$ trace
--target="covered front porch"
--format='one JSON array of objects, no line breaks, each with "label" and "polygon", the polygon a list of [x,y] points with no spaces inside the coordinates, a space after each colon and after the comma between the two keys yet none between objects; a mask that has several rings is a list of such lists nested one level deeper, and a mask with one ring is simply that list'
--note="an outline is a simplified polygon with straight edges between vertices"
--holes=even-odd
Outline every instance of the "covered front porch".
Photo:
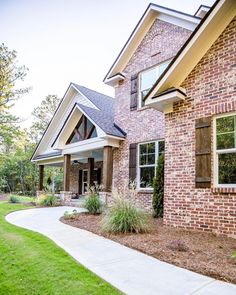
[{"label": "covered front porch", "polygon": [[63,167],[63,183],[62,190],[60,193],[60,198],[63,204],[70,204],[71,200],[75,199],[79,199],[88,194],[89,188],[96,186],[99,190],[99,194],[105,203],[111,191],[112,185],[113,157],[113,150],[115,146],[107,145],[102,148],[96,149],[90,151],[66,153],[62,155],[55,156],[42,159],[39,163],[39,185],[37,195],[42,195],[45,191],[45,170],[47,166]]},{"label": "covered front porch", "polygon": [[45,167],[50,166],[63,167],[63,183],[60,195],[64,204],[68,204],[72,198],[79,198],[87,193],[90,187],[97,185],[101,185],[103,194],[106,196],[111,192],[112,184],[113,160],[113,150],[119,147],[121,141],[125,140],[126,134],[115,122],[114,117],[114,103],[112,98],[77,84],[71,83],[62,100],[49,125],[37,146],[31,160],[39,165],[39,189],[38,194],[42,193],[45,187],[44,182]]}]

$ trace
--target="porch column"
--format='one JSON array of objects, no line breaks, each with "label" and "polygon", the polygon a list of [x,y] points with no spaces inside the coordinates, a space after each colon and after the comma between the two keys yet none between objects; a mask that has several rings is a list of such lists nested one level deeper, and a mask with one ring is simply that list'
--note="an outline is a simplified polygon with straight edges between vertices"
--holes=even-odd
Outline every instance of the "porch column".
[{"label": "porch column", "polygon": [[103,182],[104,190],[105,192],[109,192],[111,191],[112,183],[113,162],[112,146],[105,146],[103,150]]},{"label": "porch column", "polygon": [[69,191],[70,189],[70,180],[71,164],[71,155],[67,154],[65,155],[64,156],[64,175],[63,190],[65,191]]},{"label": "porch column", "polygon": [[42,191],[43,190],[43,186],[44,174],[44,165],[39,165],[39,188],[38,186],[39,191]]},{"label": "porch column", "polygon": [[88,158],[88,188],[89,188],[94,185],[94,158]]}]

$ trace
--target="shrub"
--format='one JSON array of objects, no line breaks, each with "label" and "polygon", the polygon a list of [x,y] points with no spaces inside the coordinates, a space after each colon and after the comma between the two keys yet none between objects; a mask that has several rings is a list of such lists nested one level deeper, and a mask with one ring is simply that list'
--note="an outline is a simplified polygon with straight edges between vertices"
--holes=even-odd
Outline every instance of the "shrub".
[{"label": "shrub", "polygon": [[78,218],[79,212],[78,213],[76,209],[75,209],[70,213],[67,211],[64,212],[64,219],[67,220],[74,220]]},{"label": "shrub", "polygon": [[164,189],[164,154],[161,154],[159,157],[156,170],[156,175],[153,182],[153,197],[152,201],[153,211],[153,217],[162,217],[163,215],[163,209]]},{"label": "shrub", "polygon": [[236,258],[236,251],[235,251],[232,256],[232,258]]},{"label": "shrub", "polygon": [[117,198],[113,206],[108,209],[102,220],[102,227],[104,231],[114,233],[129,233],[127,232],[136,233],[144,233],[150,231],[150,226],[147,214],[143,211],[135,206],[130,200],[126,200],[122,198]]},{"label": "shrub", "polygon": [[187,252],[189,249],[185,242],[180,240],[174,240],[170,242],[167,247],[172,250],[174,251]]},{"label": "shrub", "polygon": [[56,196],[50,195],[44,195],[40,197],[38,203],[43,206],[56,206],[58,205],[58,201]]},{"label": "shrub", "polygon": [[90,193],[89,196],[85,199],[84,206],[88,211],[91,214],[100,214],[102,210],[102,203],[100,199],[98,194],[94,191]]},{"label": "shrub", "polygon": [[19,203],[20,201],[20,200],[17,196],[13,195],[10,195],[9,200],[10,203]]}]

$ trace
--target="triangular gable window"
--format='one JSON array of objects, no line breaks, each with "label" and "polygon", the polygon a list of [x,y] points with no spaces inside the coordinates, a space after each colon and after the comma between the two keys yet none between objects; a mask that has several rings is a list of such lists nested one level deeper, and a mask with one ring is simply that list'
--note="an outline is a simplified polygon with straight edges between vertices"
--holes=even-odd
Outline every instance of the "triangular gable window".
[{"label": "triangular gable window", "polygon": [[97,134],[96,127],[92,124],[90,120],[89,120],[83,115],[76,126],[66,143],[67,144],[69,144],[81,141],[92,138],[97,137]]}]

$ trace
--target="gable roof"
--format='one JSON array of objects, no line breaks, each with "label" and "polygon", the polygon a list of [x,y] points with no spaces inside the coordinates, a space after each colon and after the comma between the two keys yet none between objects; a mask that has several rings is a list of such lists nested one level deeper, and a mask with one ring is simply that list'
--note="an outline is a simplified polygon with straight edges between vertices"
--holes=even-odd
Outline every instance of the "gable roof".
[{"label": "gable roof", "polygon": [[75,87],[89,99],[98,109],[91,108],[86,106],[79,103],[77,103],[77,104],[83,112],[97,124],[105,133],[109,135],[116,136],[124,138],[126,134],[114,121],[114,98],[111,97],[98,92],[77,84],[73,83],[72,83]]},{"label": "gable roof", "polygon": [[71,82],[65,94],[60,102],[58,107],[53,116],[34,151],[31,160],[34,160],[39,157],[41,157],[44,155],[35,155],[40,146],[50,126],[55,118],[56,113],[58,112],[69,91],[72,87],[78,92],[91,102],[95,107],[90,107],[78,102],[72,107],[60,130],[57,135],[55,140],[53,141],[52,148],[64,127],[76,105],[83,114],[93,121],[98,126],[104,131],[104,133],[110,136],[118,137],[122,139],[125,138],[126,134],[114,121],[114,98],[111,97],[85,87]]},{"label": "gable roof", "polygon": [[113,85],[113,83],[118,81],[124,78],[122,72],[124,68],[148,31],[153,23],[157,18],[180,26],[192,31],[194,30],[199,23],[201,19],[197,16],[188,14],[152,3],[150,3],[137,24],[130,36],[117,57],[103,80],[105,84]]},{"label": "gable roof", "polygon": [[102,111],[103,111],[107,112],[107,108],[108,110],[111,109],[113,114],[114,112],[114,98],[103,94],[85,87],[77,84],[76,83],[72,83],[73,86],[75,86],[75,88],[92,102],[96,107]]},{"label": "gable roof", "polygon": [[223,31],[236,14],[236,4],[235,0],[217,0],[202,20],[195,30],[176,55],[162,74],[157,80],[144,99],[148,102],[152,98],[157,97],[158,94],[172,87],[176,88],[180,87],[181,84],[190,73],[211,46]]}]

